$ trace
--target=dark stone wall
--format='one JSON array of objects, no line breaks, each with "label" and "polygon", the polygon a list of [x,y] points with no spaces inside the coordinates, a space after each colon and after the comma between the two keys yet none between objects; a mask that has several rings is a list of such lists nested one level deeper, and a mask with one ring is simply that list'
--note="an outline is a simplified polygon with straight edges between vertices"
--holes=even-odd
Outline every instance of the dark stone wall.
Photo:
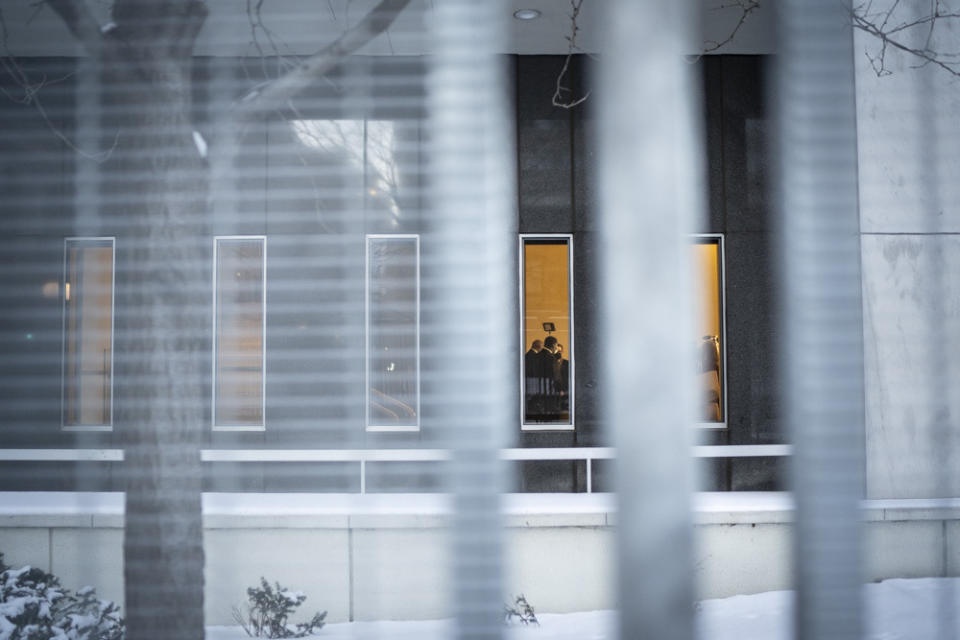
[{"label": "dark stone wall", "polygon": [[[777,340],[776,260],[771,216],[772,206],[768,182],[771,170],[768,148],[770,119],[766,104],[765,58],[760,56],[709,56],[703,59],[710,185],[709,231],[725,234],[728,415],[728,431],[713,436],[717,442],[727,444],[767,444],[784,442],[777,410],[778,399]],[[766,490],[782,488],[781,462],[776,459],[734,459],[716,466],[725,467],[708,486],[733,490]]]},{"label": "dark stone wall", "polygon": [[[706,56],[697,64],[703,81],[705,150],[704,165],[709,187],[707,217],[698,224],[697,232],[724,234],[726,263],[727,429],[698,431],[697,438],[702,444],[761,444],[783,442],[777,421],[776,402],[774,260],[769,216],[767,131],[768,119],[762,56]],[[551,98],[564,57],[552,56],[523,56],[516,58],[519,212],[518,233],[572,233],[574,237],[574,277],[576,397],[576,432],[518,432],[518,446],[585,446],[606,444],[599,393],[596,278],[598,252],[596,194],[596,123],[590,100],[571,110],[551,106]],[[711,490],[763,490],[781,487],[778,463],[761,459],[701,461],[701,488]],[[517,481],[520,491],[583,491],[586,485],[582,469],[571,463],[535,463],[526,463]],[[580,55],[573,60],[569,77],[575,96],[589,91],[592,61]],[[606,477],[598,464],[593,486],[603,488]]]},{"label": "dark stone wall", "polygon": [[[515,56],[518,177],[518,204],[517,233],[567,233],[573,236],[573,263],[574,419],[575,431],[521,431],[517,420],[515,447],[568,447],[600,444],[600,414],[597,399],[597,344],[593,328],[598,322],[593,316],[597,291],[595,286],[596,246],[593,194],[593,156],[590,100],[575,109],[556,108],[551,101],[564,58],[556,56]],[[548,462],[528,462],[517,465],[518,491],[585,491],[585,466],[583,462],[552,461]],[[570,86],[577,96],[588,90],[585,57],[577,56],[572,62],[569,72]],[[518,345],[516,353],[522,353],[527,345]],[[521,391],[517,388],[517,416]],[[519,296],[514,317],[519,317]],[[513,272],[519,274],[519,262]]]}]

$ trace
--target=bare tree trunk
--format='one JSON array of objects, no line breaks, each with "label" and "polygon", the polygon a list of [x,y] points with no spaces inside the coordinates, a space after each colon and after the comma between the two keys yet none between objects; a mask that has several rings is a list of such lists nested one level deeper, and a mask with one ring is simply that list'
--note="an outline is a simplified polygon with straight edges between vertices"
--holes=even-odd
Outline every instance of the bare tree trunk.
[{"label": "bare tree trunk", "polygon": [[124,230],[117,244],[117,422],[125,438],[126,500],[124,564],[128,638],[203,638],[203,556],[200,452],[204,427],[208,424],[204,403],[209,304],[204,284],[209,278],[209,266],[204,258],[207,213],[206,208],[207,174],[191,141],[191,130],[185,121],[185,101],[173,92],[156,90],[148,84],[144,92],[154,103],[141,104],[107,170],[104,184],[118,228]]},{"label": "bare tree trunk", "polygon": [[[210,270],[209,192],[212,174],[196,143],[191,118],[192,50],[208,12],[203,0],[115,0],[112,26],[101,29],[82,0],[46,0],[94,60],[98,61],[104,81],[104,131],[121,131],[100,176],[104,218],[116,233],[115,364],[115,427],[124,437],[126,506],[124,553],[125,598],[128,639],[201,640],[204,636],[203,602],[204,574],[201,447],[211,418],[207,407],[210,342]],[[336,40],[278,79],[249,93],[230,117],[226,136],[237,136],[250,116],[282,107],[290,98],[309,86],[391,25],[410,0],[381,0],[367,15]],[[218,196],[229,192],[230,176],[217,174]],[[220,168],[230,163],[216,151]]]},{"label": "bare tree trunk", "polygon": [[208,268],[206,260],[208,170],[195,145],[191,120],[192,49],[208,12],[202,0],[116,0],[111,29],[101,29],[82,0],[47,0],[100,67],[103,94],[100,101],[105,131],[119,131],[114,148],[100,173],[104,220],[116,236],[115,361],[115,425],[125,444],[124,476],[126,507],[124,566],[127,637],[132,640],[157,639],[200,640],[204,637],[201,443],[206,423],[204,348],[208,343]]},{"label": "bare tree trunk", "polygon": [[103,104],[122,133],[101,175],[106,217],[117,233],[116,318],[116,423],[125,443],[126,518],[124,548],[125,601],[129,639],[202,639],[204,635],[203,607],[204,565],[202,528],[200,451],[205,427],[210,423],[205,408],[209,337],[209,282],[207,205],[208,171],[194,144],[190,115],[191,103],[192,43],[182,43],[170,32],[151,37],[158,26],[177,17],[142,5],[122,16],[122,27],[132,35],[119,58],[116,51],[104,61],[107,72]]}]

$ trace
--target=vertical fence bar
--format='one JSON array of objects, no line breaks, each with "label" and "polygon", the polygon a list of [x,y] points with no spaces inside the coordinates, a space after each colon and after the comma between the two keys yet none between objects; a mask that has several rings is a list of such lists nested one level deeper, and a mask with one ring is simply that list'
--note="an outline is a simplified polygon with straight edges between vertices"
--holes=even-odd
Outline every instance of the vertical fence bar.
[{"label": "vertical fence bar", "polygon": [[[693,68],[684,58],[693,24],[689,2],[626,0],[608,3],[605,32],[609,48],[603,52],[599,93],[602,271],[601,279],[606,401],[617,456],[615,477],[618,503],[618,582],[621,638],[689,639],[693,637],[690,491],[692,486],[690,432],[693,422],[694,340],[687,241],[695,216],[701,214],[703,183],[698,171],[697,142],[700,138],[693,106],[700,103],[691,77]],[[630,348],[623,348],[626,334],[630,337]]]},{"label": "vertical fence bar", "polygon": [[[500,41],[507,29],[500,21],[509,15],[502,1],[448,0],[435,3],[431,35],[433,50],[428,87],[429,138],[429,227],[423,238],[424,300],[424,387],[430,413],[442,427],[452,456],[447,479],[453,498],[453,512],[450,573],[452,609],[457,638],[499,638],[502,633],[502,613],[500,495],[504,485],[500,455],[509,418],[511,372],[507,364],[515,362],[508,343],[510,298],[514,289],[510,284],[510,243],[508,216],[513,209],[510,196],[514,163],[508,152],[512,131],[505,102],[504,62],[494,54],[504,51]],[[466,363],[462,353],[479,354]]]},{"label": "vertical fence bar", "polygon": [[794,544],[797,597],[796,620],[798,638],[858,638],[861,630],[861,570],[858,502],[863,494],[863,350],[853,58],[849,3],[832,0],[786,0],[780,10],[781,47],[776,82],[778,126],[780,221],[780,253],[784,261],[784,336],[785,408],[793,445],[792,483],[797,505]]}]

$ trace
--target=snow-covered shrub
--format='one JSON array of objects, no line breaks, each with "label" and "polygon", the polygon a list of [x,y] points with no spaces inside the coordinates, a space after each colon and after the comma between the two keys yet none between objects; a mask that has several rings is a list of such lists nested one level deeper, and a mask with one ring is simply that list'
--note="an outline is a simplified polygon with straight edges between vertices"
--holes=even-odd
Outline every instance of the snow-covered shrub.
[{"label": "snow-covered shrub", "polygon": [[119,614],[119,609],[115,603],[97,599],[93,587],[85,587],[74,593],[62,587],[57,576],[29,566],[13,569],[4,564],[0,553],[0,640],[121,640],[124,636],[124,623]]},{"label": "snow-covered shrub", "polygon": [[504,605],[504,623],[509,624],[516,620],[524,625],[528,625],[533,624],[539,626],[539,622],[536,617],[533,607],[529,603],[522,593],[514,598],[513,604],[508,604]]},{"label": "snow-covered shrub", "polygon": [[246,615],[234,606],[233,617],[249,636],[272,638],[301,638],[319,631],[323,627],[327,612],[316,613],[310,621],[291,626],[288,622],[290,616],[307,598],[302,592],[297,592],[284,588],[277,581],[273,587],[261,576],[259,588],[253,587],[247,589],[248,599]]}]

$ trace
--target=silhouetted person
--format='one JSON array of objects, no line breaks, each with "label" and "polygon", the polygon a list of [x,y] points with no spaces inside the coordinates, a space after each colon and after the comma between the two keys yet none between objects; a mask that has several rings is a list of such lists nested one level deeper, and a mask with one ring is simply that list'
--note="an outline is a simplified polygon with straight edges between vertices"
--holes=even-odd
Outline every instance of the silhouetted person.
[{"label": "silhouetted person", "polygon": [[524,362],[524,372],[525,377],[539,377],[537,369],[538,355],[543,347],[543,342],[537,339],[532,342],[530,349],[525,353]]},{"label": "silhouetted person", "polygon": [[565,394],[569,389],[569,360],[563,357],[563,345],[558,343],[555,354],[554,375],[559,391]]},{"label": "silhouetted person", "polygon": [[538,376],[540,379],[541,393],[554,393],[556,385],[556,377],[554,372],[556,363],[555,354],[557,350],[557,339],[553,336],[549,336],[544,340],[543,349],[538,353],[539,367]]}]

